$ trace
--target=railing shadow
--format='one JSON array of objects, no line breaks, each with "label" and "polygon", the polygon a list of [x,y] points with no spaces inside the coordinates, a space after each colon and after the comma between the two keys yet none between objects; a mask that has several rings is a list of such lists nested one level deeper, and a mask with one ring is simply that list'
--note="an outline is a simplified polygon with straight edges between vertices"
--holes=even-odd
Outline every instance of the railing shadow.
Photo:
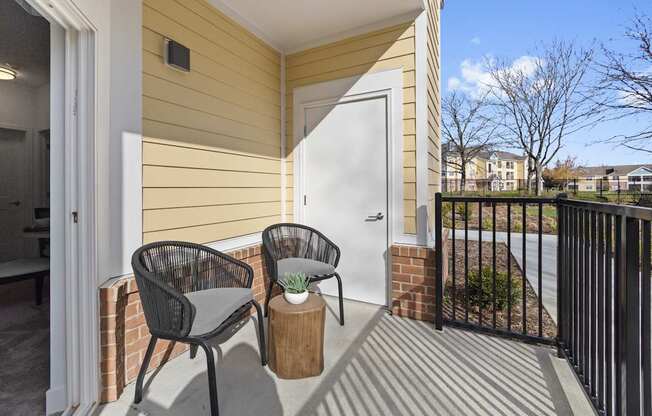
[{"label": "railing shadow", "polygon": [[297,414],[304,415],[461,415],[571,415],[571,409],[551,363],[554,350],[455,329],[447,329],[442,333],[434,333],[431,324],[394,317],[379,312],[359,335],[343,356],[324,378],[321,384]]}]

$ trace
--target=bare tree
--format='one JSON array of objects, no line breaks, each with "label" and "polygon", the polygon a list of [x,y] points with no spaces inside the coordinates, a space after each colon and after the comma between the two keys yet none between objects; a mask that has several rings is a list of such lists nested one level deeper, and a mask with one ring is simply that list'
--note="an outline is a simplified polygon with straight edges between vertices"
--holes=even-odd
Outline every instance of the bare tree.
[{"label": "bare tree", "polygon": [[528,190],[533,186],[537,195],[541,193],[541,180],[544,167],[555,158],[568,136],[597,122],[600,115],[597,90],[588,86],[587,77],[594,50],[578,48],[574,43],[556,41],[539,49],[535,55],[513,62],[502,60],[488,60],[487,65],[491,80],[488,86],[493,104],[505,134],[503,137],[507,145],[521,149],[528,160]]},{"label": "bare tree", "polygon": [[[652,121],[652,18],[644,15],[639,15],[634,18],[632,23],[625,33],[625,37],[637,46],[635,52],[622,53],[610,49],[603,45],[604,61],[596,63],[601,76],[601,81],[598,88],[611,92],[611,100],[605,103],[608,108],[616,111],[616,117],[642,116]],[[652,153],[652,122],[637,133],[620,135],[609,138],[605,141],[616,143],[637,151]]]},{"label": "bare tree", "polygon": [[442,131],[445,145],[444,163],[460,174],[460,190],[465,191],[467,176],[467,168],[476,156],[491,147],[496,126],[484,113],[487,107],[486,97],[481,97],[477,99],[471,99],[464,94],[453,91],[442,100]]}]

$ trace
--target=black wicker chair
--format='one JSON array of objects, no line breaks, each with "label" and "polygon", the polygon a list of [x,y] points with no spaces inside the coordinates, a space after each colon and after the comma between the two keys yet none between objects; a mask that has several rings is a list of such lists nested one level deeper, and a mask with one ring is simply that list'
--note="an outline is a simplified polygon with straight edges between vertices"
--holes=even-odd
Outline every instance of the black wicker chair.
[{"label": "black wicker chair", "polygon": [[195,357],[199,346],[206,352],[211,410],[211,416],[219,415],[215,367],[213,352],[207,340],[218,335],[247,316],[252,305],[256,308],[258,318],[259,344],[262,366],[266,365],[266,356],[263,319],[260,306],[253,298],[251,288],[254,270],[248,265],[210,248],[196,244],[172,241],[164,241],[146,245],[138,249],[132,257],[132,264],[151,339],[138,375],[134,403],[141,402],[144,377],[158,339],[189,343],[191,358]]},{"label": "black wicker chair", "polygon": [[304,225],[289,223],[271,225],[264,230],[262,235],[266,265],[270,279],[265,302],[265,317],[268,313],[268,306],[273,288],[279,277],[283,277],[287,273],[303,272],[310,277],[311,282],[317,282],[334,277],[337,278],[339,299],[340,325],[344,325],[344,319],[342,287],[341,277],[335,270],[339,262],[340,254],[340,249],[319,231]]}]

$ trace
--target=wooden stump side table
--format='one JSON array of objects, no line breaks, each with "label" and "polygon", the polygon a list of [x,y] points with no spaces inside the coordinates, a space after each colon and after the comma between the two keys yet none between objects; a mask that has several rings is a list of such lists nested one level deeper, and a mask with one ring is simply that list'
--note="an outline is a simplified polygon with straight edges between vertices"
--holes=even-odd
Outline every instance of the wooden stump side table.
[{"label": "wooden stump side table", "polygon": [[324,366],[323,351],[325,316],[325,302],[321,297],[311,293],[307,301],[300,305],[289,304],[281,294],[271,300],[269,304],[268,335],[268,364],[278,377],[284,379],[295,379],[316,376],[322,373]]}]

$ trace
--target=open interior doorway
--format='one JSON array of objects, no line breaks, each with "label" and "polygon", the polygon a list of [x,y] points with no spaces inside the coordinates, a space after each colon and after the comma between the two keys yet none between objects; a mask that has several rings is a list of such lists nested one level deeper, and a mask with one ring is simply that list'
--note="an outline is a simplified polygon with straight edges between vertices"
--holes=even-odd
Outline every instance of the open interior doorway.
[{"label": "open interior doorway", "polygon": [[49,293],[50,243],[50,146],[49,142],[50,116],[50,24],[24,0],[0,0],[0,273],[0,390],[0,408],[11,414],[39,415],[45,413],[45,393],[49,386],[50,352],[50,298]]}]

